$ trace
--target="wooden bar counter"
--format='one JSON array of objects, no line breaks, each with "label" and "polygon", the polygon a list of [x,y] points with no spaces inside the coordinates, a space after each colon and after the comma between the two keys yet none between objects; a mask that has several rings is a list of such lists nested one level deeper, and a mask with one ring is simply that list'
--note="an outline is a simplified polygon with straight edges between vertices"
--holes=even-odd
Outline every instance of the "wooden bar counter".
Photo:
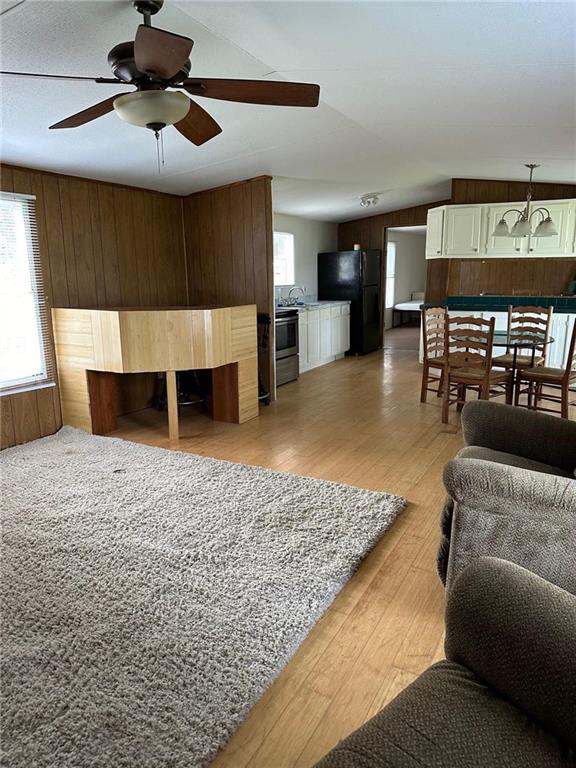
[{"label": "wooden bar counter", "polygon": [[240,424],[258,416],[257,326],[255,305],[231,307],[197,308],[99,309],[53,308],[52,313],[63,422],[96,434],[105,434],[116,429],[117,374],[155,372],[166,372],[169,433],[171,439],[178,439],[178,412],[176,394],[176,372],[181,370],[213,369],[213,419]]}]

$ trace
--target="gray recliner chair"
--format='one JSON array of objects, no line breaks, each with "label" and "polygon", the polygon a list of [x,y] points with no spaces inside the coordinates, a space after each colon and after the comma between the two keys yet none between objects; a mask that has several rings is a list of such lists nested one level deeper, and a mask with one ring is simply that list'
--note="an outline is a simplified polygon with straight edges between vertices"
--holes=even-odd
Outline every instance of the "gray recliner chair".
[{"label": "gray recliner chair", "polygon": [[576,423],[545,414],[487,401],[476,401],[466,404],[462,412],[462,426],[466,446],[445,466],[444,477],[447,499],[441,522],[442,538],[438,556],[439,575],[449,590],[456,577],[477,557],[493,556],[517,563],[576,595],[576,480],[574,474],[576,466]]},{"label": "gray recliner chair", "polygon": [[446,615],[446,660],[432,666],[367,723],[343,741],[317,764],[316,768],[567,768],[576,766],[576,597],[515,564],[492,558],[476,559],[458,578],[449,594]]}]

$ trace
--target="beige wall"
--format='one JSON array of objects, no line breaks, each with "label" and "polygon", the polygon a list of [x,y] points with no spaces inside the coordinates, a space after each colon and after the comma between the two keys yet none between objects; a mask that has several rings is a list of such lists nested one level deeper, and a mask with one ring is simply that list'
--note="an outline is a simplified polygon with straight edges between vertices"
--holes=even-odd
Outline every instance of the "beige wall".
[{"label": "beige wall", "polygon": [[338,227],[336,223],[312,220],[294,216],[274,213],[274,231],[291,232],[294,236],[295,260],[295,284],[306,288],[307,295],[317,297],[317,252],[337,250]]}]

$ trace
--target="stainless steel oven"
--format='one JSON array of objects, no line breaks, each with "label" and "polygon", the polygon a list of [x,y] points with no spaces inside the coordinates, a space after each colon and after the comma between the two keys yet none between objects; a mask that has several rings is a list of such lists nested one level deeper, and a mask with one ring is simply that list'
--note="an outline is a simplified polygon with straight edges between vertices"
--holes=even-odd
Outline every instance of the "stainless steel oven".
[{"label": "stainless steel oven", "polygon": [[276,382],[278,386],[298,378],[299,373],[298,354],[298,310],[290,309],[278,309],[275,316],[275,347],[276,369]]}]

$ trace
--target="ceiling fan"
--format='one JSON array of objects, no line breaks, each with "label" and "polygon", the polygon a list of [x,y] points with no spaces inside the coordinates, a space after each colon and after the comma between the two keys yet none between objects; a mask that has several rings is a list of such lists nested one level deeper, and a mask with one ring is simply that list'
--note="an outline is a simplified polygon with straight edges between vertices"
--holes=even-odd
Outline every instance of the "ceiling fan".
[{"label": "ceiling fan", "polygon": [[164,127],[171,125],[198,147],[221,133],[221,127],[201,106],[181,91],[185,91],[190,95],[236,102],[282,106],[316,107],[319,101],[319,86],[314,84],[289,82],[234,79],[188,78],[191,66],[189,58],[193,44],[192,39],[151,26],[151,17],[162,8],[165,0],[131,0],[135,9],[143,15],[143,23],[138,28],[135,40],[116,44],[108,54],[108,60],[114,77],[106,78],[11,72],[0,72],[4,75],[72,80],[84,80],[99,83],[135,86],[135,91],[110,97],[52,125],[49,129],[75,128],[114,111],[124,121],[153,131],[157,137]]}]

